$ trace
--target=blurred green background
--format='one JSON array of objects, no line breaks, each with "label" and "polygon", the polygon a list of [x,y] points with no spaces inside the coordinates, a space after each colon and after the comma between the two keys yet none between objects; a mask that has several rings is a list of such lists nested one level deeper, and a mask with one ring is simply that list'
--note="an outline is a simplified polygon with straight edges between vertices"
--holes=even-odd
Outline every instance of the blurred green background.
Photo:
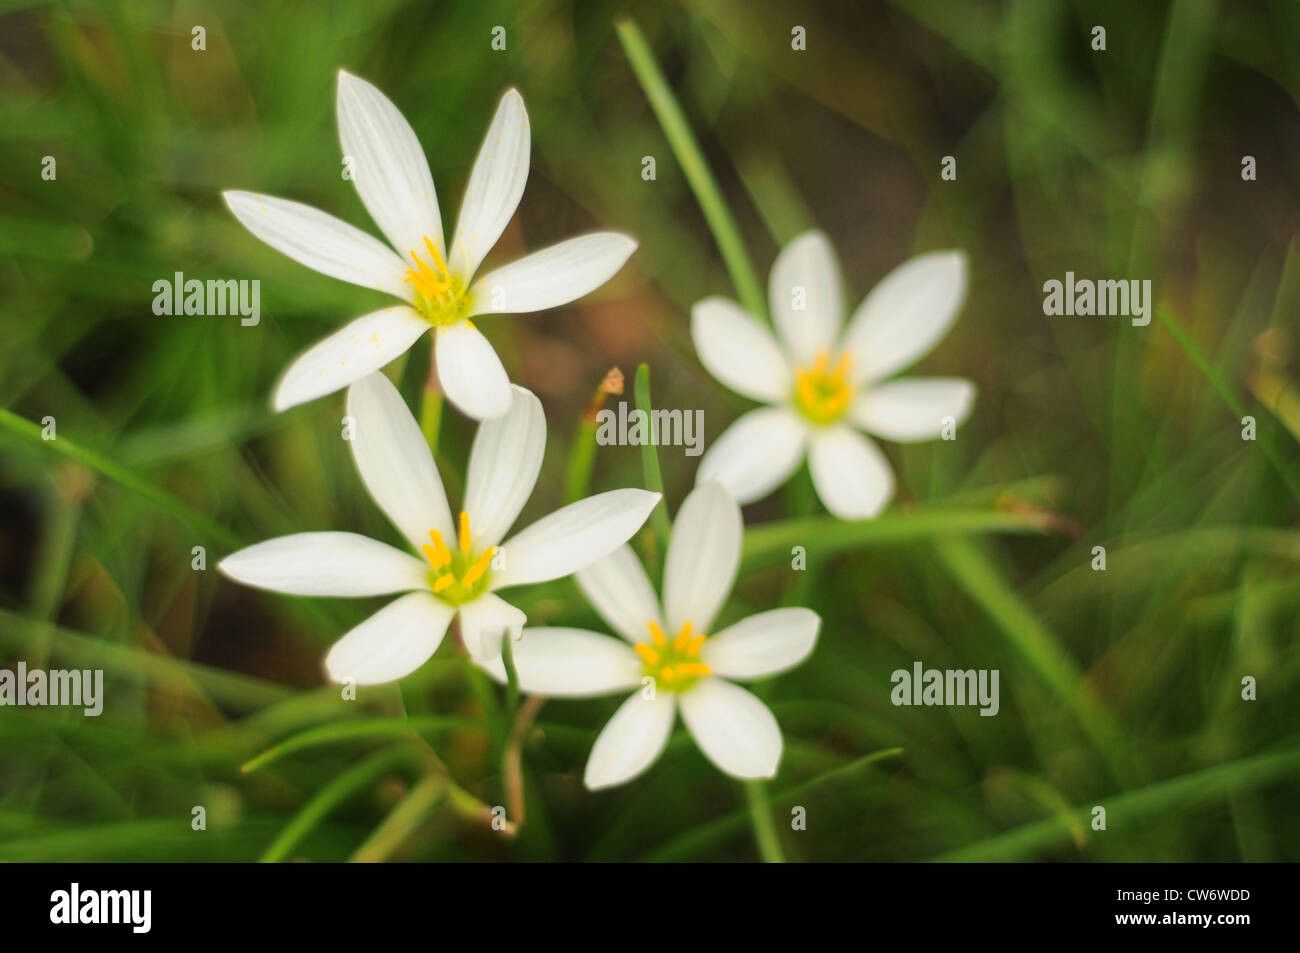
[{"label": "blurred green background", "polygon": [[[1300,361],[1295,322],[1300,300],[1300,4],[1273,2],[937,2],[536,2],[186,3],[0,2],[0,314],[0,663],[105,669],[106,710],[0,708],[0,860],[756,859],[755,817],[770,816],[790,860],[1300,860],[1300,584]],[[340,433],[341,393],[278,416],[267,407],[273,381],[301,348],[380,303],[381,296],[314,273],[257,242],[223,207],[222,188],[252,189],[312,204],[377,234],[340,166],[333,91],[340,66],[375,82],[408,117],[426,149],[445,213],[451,217],[501,91],[517,85],[532,117],[532,170],[523,203],[488,265],[595,227],[625,230],[641,241],[632,262],[599,292],[555,312],[481,321],[514,379],[542,397],[550,430],[544,472],[519,526],[561,505],[580,415],[607,369],[649,364],[656,406],[703,409],[708,441],[748,407],[704,373],[688,340],[689,305],[709,293],[736,294],[707,223],[620,43],[616,22],[638,23],[698,139],[763,282],[778,247],[807,226],[823,227],[840,253],[851,306],[892,267],[919,251],[958,246],[970,256],[971,291],[955,328],[919,369],[975,379],[980,396],[957,441],[886,448],[901,483],[895,504],[871,525],[835,528],[818,509],[807,476],[747,511],[749,548],[723,623],[778,604],[809,604],[825,620],[816,652],[800,669],[756,685],[786,733],[783,768],[757,801],[703,759],[681,727],[651,772],[613,792],[586,793],[580,773],[596,733],[621,700],[551,701],[517,710],[447,642],[412,679],[344,703],[319,673],[325,648],[384,601],[299,599],[237,587],[212,568],[237,546],[296,531],[338,529],[399,541],[364,492]],[[1041,284],[1070,270],[1082,277],[1151,279],[1160,316],[1144,329],[1117,318],[1044,317]],[[892,707],[890,673],[919,659],[929,667],[1000,669],[1002,709]],[[154,316],[152,283],[178,270],[193,278],[260,278],[262,319]],[[518,594],[533,623],[599,626],[570,579]],[[643,483],[637,447],[598,448],[592,490]],[[438,454],[453,501],[474,428],[449,408]],[[698,459],[664,447],[659,455],[673,511],[692,484]],[[399,369],[403,394],[417,407],[430,353],[422,340]],[[505,805],[516,832],[492,831],[481,810]],[[790,546],[808,547],[808,571],[790,571]],[[943,155],[957,157],[957,181],[939,180]],[[1240,700],[1244,675],[1258,679],[1258,701]],[[1089,828],[1093,805],[1107,807],[1107,831]],[[1092,26],[1106,26],[1107,50],[1090,49]],[[1241,180],[1242,156],[1256,157],[1258,180]],[[807,51],[790,49],[794,25],[807,28]],[[1095,545],[1107,547],[1107,571],[1090,569]],[[507,51],[489,47],[495,25],[506,26]],[[191,830],[193,806],[207,808],[207,830]],[[807,809],[807,830],[789,829],[794,806]],[[191,569],[192,547],[206,547],[207,571]],[[43,156],[57,158],[57,180],[41,179]],[[1241,439],[1245,414],[1257,419],[1258,440]],[[657,179],[642,180],[642,157],[656,157]],[[191,49],[193,26],[206,28],[206,51]],[[56,418],[57,440],[40,438],[43,417]]]}]

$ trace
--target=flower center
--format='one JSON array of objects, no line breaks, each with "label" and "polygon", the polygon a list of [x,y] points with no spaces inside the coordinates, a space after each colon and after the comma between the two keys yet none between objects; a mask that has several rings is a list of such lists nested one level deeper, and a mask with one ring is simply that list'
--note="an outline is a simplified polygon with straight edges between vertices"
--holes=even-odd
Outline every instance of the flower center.
[{"label": "flower center", "polygon": [[693,686],[701,676],[711,675],[711,667],[699,661],[699,651],[708,638],[704,635],[693,635],[691,622],[685,622],[679,634],[670,641],[657,623],[651,620],[647,622],[652,638],[652,645],[640,641],[632,646],[644,663],[643,674],[656,680],[656,686],[678,692],[682,692]]},{"label": "flower center", "polygon": [[456,551],[450,550],[437,530],[430,530],[431,545],[426,543],[421,548],[432,567],[430,578],[431,589],[438,598],[453,606],[458,606],[479,596],[488,588],[490,563],[497,552],[497,547],[489,546],[475,558],[472,551],[472,539],[468,514],[462,511],[460,515],[458,547]]},{"label": "flower center", "polygon": [[460,275],[451,272],[435,244],[426,236],[423,241],[433,266],[418,256],[415,250],[409,251],[416,267],[407,270],[403,281],[412,285],[416,294],[416,306],[424,318],[436,326],[445,326],[453,324],[460,320],[466,308],[465,281]]},{"label": "flower center", "polygon": [[850,358],[847,353],[842,354],[832,369],[830,362],[830,355],[822,350],[811,366],[796,370],[796,382],[794,402],[798,410],[812,423],[820,425],[832,423],[844,414],[852,400],[852,389],[848,380]]}]

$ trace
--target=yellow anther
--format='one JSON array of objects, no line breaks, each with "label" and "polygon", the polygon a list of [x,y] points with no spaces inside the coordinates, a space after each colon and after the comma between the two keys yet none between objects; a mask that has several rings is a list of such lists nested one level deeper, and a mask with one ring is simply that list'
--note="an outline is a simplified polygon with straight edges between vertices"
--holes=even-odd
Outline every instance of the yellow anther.
[{"label": "yellow anther", "polygon": [[660,670],[660,674],[665,681],[672,681],[674,677],[674,669],[670,666],[666,666]]},{"label": "yellow anther", "polygon": [[692,627],[691,623],[687,621],[674,641],[673,646],[674,651],[679,653],[684,651],[691,638],[691,631]]},{"label": "yellow anther", "polygon": [[483,575],[489,567],[491,562],[497,551],[497,547],[488,547],[480,556],[476,563],[467,571],[462,581],[466,588],[472,587]]},{"label": "yellow anther", "polygon": [[651,632],[653,642],[656,647],[663,648],[667,642],[665,635],[659,625],[654,620],[648,620],[647,624]]},{"label": "yellow anther", "polygon": [[698,655],[702,646],[706,640],[706,635],[698,635],[693,638],[685,649],[686,654],[693,656]]},{"label": "yellow anther", "polygon": [[469,553],[471,548],[472,541],[469,517],[468,512],[462,511],[460,515],[459,524],[459,546],[462,553]]},{"label": "yellow anther", "polygon": [[677,673],[683,675],[689,675],[706,676],[711,674],[711,667],[706,664],[697,662],[680,663],[676,668]]},{"label": "yellow anther", "polygon": [[660,655],[655,650],[645,643],[634,643],[633,648],[647,665],[657,665],[660,660]]},{"label": "yellow anther", "polygon": [[423,240],[427,251],[437,267],[438,271],[445,274],[449,271],[446,264],[436,245],[429,237],[425,236]]},{"label": "yellow anther", "polygon": [[432,588],[435,593],[442,592],[455,583],[455,578],[453,574],[449,572],[438,578],[434,583]]},{"label": "yellow anther", "polygon": [[439,532],[431,529],[429,533],[432,543],[433,555],[429,555],[430,546],[421,547],[429,557],[433,568],[438,569],[451,563],[451,555]]}]

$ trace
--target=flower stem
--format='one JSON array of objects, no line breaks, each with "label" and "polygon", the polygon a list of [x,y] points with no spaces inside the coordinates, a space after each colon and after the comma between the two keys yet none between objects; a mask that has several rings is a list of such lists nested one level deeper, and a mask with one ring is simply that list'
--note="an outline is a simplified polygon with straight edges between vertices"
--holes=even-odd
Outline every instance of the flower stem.
[{"label": "flower stem", "polygon": [[780,844],[768,801],[765,782],[756,780],[745,781],[745,787],[751,823],[760,855],[765,863],[785,863],[785,857]]},{"label": "flower stem", "polygon": [[[653,427],[648,427],[649,437],[641,446],[641,453],[645,485],[648,490],[659,493],[662,497],[651,513],[650,521],[657,540],[659,553],[665,553],[671,529],[666,500],[663,496],[664,488]],[[645,412],[647,420],[653,420],[650,390],[650,372],[647,364],[641,363],[637,369],[634,388],[636,408]]]},{"label": "flower stem", "polygon": [[513,658],[513,651],[512,640],[508,630],[502,635],[501,646],[501,656],[507,677],[506,694],[506,715],[507,719],[513,716],[518,707],[520,691],[517,670]]},{"label": "flower stem", "polygon": [[516,714],[503,757],[503,774],[505,782],[508,815],[518,829],[524,825],[526,817],[526,804],[522,760],[522,748],[528,734],[545,700],[543,696],[532,695],[525,700]]},{"label": "flower stem", "polygon": [[761,284],[747,254],[741,235],[685,117],[638,26],[631,19],[618,22],[616,29],[632,69],[650,104],[712,231],[742,305],[753,314],[761,316],[767,313]]}]

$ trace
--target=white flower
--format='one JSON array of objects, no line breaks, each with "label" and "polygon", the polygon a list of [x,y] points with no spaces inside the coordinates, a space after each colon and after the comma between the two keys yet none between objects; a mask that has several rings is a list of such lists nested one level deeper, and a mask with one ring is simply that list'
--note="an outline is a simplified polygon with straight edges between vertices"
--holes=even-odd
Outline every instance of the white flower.
[{"label": "white flower", "polygon": [[874,518],[893,496],[894,480],[888,461],[876,445],[854,427],[899,443],[940,437],[946,417],[959,425],[971,410],[975,389],[970,381],[952,378],[918,378],[884,381],[928,352],[949,329],[965,296],[966,262],[961,252],[939,252],[917,256],[891,271],[861,303],[842,336],[841,274],[826,235],[813,230],[794,239],[778,256],[770,275],[769,300],[780,344],[757,318],[727,299],[712,296],[697,303],[692,310],[692,334],[701,362],[717,380],[738,394],[771,405],[742,414],[714,443],[698,467],[696,483],[719,479],[742,505],[763,497],[786,481],[807,454],[814,486],[828,511],[842,519]]},{"label": "white flower", "polygon": [[[511,650],[520,687],[526,692],[552,696],[589,696],[636,690],[598,735],[585,769],[584,782],[591,790],[624,783],[648,768],[665,746],[678,710],[701,751],[723,771],[739,778],[766,778],[775,775],[782,751],[782,736],[773,714],[757,697],[726,679],[753,679],[788,669],[802,661],[812,650],[821,620],[806,608],[782,608],[754,615],[711,635],[711,625],[731,589],[738,566],[743,528],[739,507],[720,484],[712,482],[697,488],[685,499],[677,517],[664,568],[662,608],[639,561],[627,545],[578,572],[575,579],[599,614],[625,641],[575,628],[529,628]],[[500,657],[480,665],[500,681],[507,677]]]},{"label": "white flower", "polygon": [[235,581],[292,595],[367,596],[406,593],[349,632],[328,652],[324,666],[331,680],[373,684],[399,679],[421,666],[436,650],[453,618],[459,613],[462,637],[472,656],[482,659],[498,654],[504,633],[519,637],[526,615],[494,594],[500,589],[564,577],[615,550],[644,524],[660,495],[639,489],[618,489],[575,502],[545,517],[501,543],[532,492],[540,470],[546,439],[545,417],[534,394],[516,385],[509,413],[480,425],[471,450],[463,511],[455,524],[430,449],[395,387],[378,372],[351,385],[346,405],[355,427],[351,443],[357,467],[370,495],[424,559],[360,535],[343,532],[300,533],[259,543],[226,557],[218,568]]},{"label": "white flower", "polygon": [[474,279],[476,271],[507,225],[522,196],[529,169],[530,131],[523,99],[514,88],[504,94],[471,173],[450,248],[445,245],[440,210],[429,167],[412,128],[390,100],[370,83],[340,70],[338,84],[338,122],[343,153],[363,203],[392,247],[325,213],[305,205],[250,192],[228,191],[223,194],[232,212],[255,236],[304,265],[348,282],[386,292],[405,302],[356,319],[297,358],[279,383],[272,402],[277,412],[334,392],[379,369],[406,351],[424,331],[432,331],[438,375],[447,397],[468,416],[481,420],[501,416],[512,406],[509,380],[496,352],[469,319],[477,315],[532,312],[557,307],[589,293],[611,278],[637,247],[633,238],[605,231],[569,239]]}]

